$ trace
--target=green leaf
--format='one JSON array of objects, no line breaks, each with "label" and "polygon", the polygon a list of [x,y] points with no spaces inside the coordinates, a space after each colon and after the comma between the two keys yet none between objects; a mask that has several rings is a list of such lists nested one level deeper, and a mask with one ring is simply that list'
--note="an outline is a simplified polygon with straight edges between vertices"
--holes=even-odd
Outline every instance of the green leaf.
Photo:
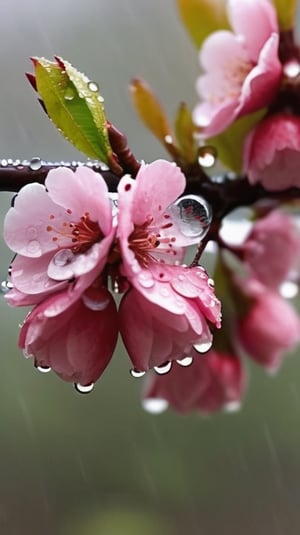
[{"label": "green leaf", "polygon": [[107,164],[111,162],[112,151],[109,141],[103,104],[103,99],[99,93],[98,85],[89,80],[86,76],[75,69],[69,62],[57,57],[55,63],[43,58],[33,58],[35,69],[37,91],[41,97],[50,118],[62,134],[79,150],[91,158],[100,160]]},{"label": "green leaf", "polygon": [[197,148],[194,135],[196,130],[196,128],[193,122],[191,113],[186,104],[187,103],[182,102],[179,106],[175,119],[174,128],[175,126],[175,133],[179,148],[182,158],[185,163],[190,164],[195,162],[197,158]]},{"label": "green leaf", "polygon": [[296,16],[297,0],[273,0],[278,17],[279,25],[281,31],[285,31],[290,30],[295,27],[296,21]]},{"label": "green leaf", "polygon": [[242,169],[242,163],[244,143],[247,135],[261,119],[265,115],[265,110],[259,110],[259,111],[248,115],[236,121],[222,133],[207,140],[210,145],[214,146],[217,150],[220,161],[229,169],[237,173],[240,173]]},{"label": "green leaf", "polygon": [[229,25],[226,12],[226,0],[177,0],[177,6],[183,23],[197,48],[199,48],[208,35],[215,31],[222,29],[228,29]]}]

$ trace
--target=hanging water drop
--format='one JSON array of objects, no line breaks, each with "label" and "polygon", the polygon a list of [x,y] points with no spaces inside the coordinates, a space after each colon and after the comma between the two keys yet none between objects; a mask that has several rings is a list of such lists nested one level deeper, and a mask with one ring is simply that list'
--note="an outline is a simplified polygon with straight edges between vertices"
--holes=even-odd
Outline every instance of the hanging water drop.
[{"label": "hanging water drop", "polygon": [[75,383],[74,386],[76,391],[82,394],[84,394],[91,393],[94,389],[94,383],[90,383],[87,385],[83,385],[80,383]]},{"label": "hanging water drop", "polygon": [[89,309],[93,311],[102,311],[106,309],[109,304],[109,298],[105,297],[104,298],[100,295],[98,299],[96,298],[94,299],[85,293],[85,294],[82,295],[82,300],[85,306]]},{"label": "hanging water drop", "polygon": [[1,166],[3,167],[7,167],[8,163],[6,159],[2,159],[1,162]]},{"label": "hanging water drop", "polygon": [[162,398],[146,398],[142,400],[142,406],[145,411],[151,414],[160,414],[167,410],[169,405],[168,401]]},{"label": "hanging water drop", "polygon": [[211,146],[203,146],[199,148],[198,153],[198,162],[201,167],[209,168],[213,166],[215,164],[217,157],[217,151],[215,147]]},{"label": "hanging water drop", "polygon": [[99,91],[99,87],[98,84],[92,81],[89,81],[88,86],[89,90],[92,92],[97,92]]},{"label": "hanging water drop", "polygon": [[212,212],[210,206],[204,198],[196,195],[187,195],[180,198],[172,205],[170,209],[173,214],[173,218],[182,235],[189,239],[191,244],[199,243],[208,232],[212,218]]},{"label": "hanging water drop", "polygon": [[75,95],[75,91],[73,87],[72,86],[68,86],[65,91],[64,98],[67,101],[72,101],[74,99]]},{"label": "hanging water drop", "polygon": [[163,364],[159,366],[154,366],[154,370],[157,374],[161,375],[165,375],[165,374],[169,373],[172,367],[172,362],[170,361],[168,361]]},{"label": "hanging water drop", "polygon": [[2,281],[1,284],[1,292],[4,294],[8,293],[7,292],[13,288],[13,284],[9,281]]},{"label": "hanging water drop", "polygon": [[212,345],[212,340],[210,341],[201,342],[197,344],[192,345],[197,352],[202,354],[205,353],[211,349]]},{"label": "hanging water drop", "polygon": [[130,375],[135,378],[140,378],[144,376],[145,376],[146,372],[144,371],[140,371],[135,368],[134,368],[130,370]]},{"label": "hanging water drop", "polygon": [[29,165],[30,169],[34,171],[35,171],[39,170],[42,166],[42,162],[40,158],[38,157],[34,157],[30,160]]},{"label": "hanging water drop", "polygon": [[44,373],[49,373],[51,371],[51,367],[38,365],[37,364],[36,368],[39,372]]},{"label": "hanging water drop", "polygon": [[177,364],[178,364],[183,367],[189,367],[193,362],[193,358],[188,356],[181,359],[176,360]]}]

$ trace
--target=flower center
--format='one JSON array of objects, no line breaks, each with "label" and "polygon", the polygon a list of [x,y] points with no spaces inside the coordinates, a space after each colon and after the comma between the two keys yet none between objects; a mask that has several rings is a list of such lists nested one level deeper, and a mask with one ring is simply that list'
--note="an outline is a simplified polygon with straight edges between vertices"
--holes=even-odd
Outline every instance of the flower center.
[{"label": "flower center", "polygon": [[[85,212],[77,223],[64,221],[61,225],[61,228],[57,228],[52,225],[47,225],[47,231],[55,234],[51,239],[59,246],[66,247],[66,244],[60,243],[64,239],[71,240],[72,244],[70,248],[74,254],[78,254],[86,252],[94,243],[101,241],[103,234],[97,222],[91,220],[88,212]],[[67,210],[68,215],[72,213],[71,210]],[[54,219],[54,216],[50,216],[50,219]]]},{"label": "flower center", "polygon": [[163,236],[163,231],[173,226],[173,224],[167,215],[163,216],[167,219],[166,223],[159,229],[151,229],[151,225],[153,222],[153,218],[149,217],[142,225],[135,225],[133,230],[128,239],[130,249],[134,251],[135,256],[140,265],[147,267],[149,263],[149,260],[156,260],[159,253],[176,255],[178,253],[173,248],[173,244],[176,240],[176,238],[172,236]]}]

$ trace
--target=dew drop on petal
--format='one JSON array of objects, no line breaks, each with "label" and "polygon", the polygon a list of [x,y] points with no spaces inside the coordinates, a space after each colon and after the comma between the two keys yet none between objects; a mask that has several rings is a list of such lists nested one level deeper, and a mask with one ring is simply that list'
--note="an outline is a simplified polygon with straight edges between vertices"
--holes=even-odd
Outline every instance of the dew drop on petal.
[{"label": "dew drop on petal", "polygon": [[211,349],[212,345],[212,340],[210,341],[202,342],[193,345],[194,349],[199,353],[205,353]]},{"label": "dew drop on petal", "polygon": [[53,263],[58,267],[63,267],[69,264],[73,261],[75,255],[73,253],[70,249],[62,249],[56,253],[53,258]]},{"label": "dew drop on petal", "polygon": [[37,254],[37,255],[41,253],[41,246],[38,240],[29,240],[28,244],[27,245],[27,252],[30,254]]},{"label": "dew drop on petal", "polygon": [[168,361],[166,362],[160,366],[154,366],[154,370],[157,374],[161,375],[165,375],[165,374],[169,373],[172,367],[172,362],[170,361]]},{"label": "dew drop on petal", "polygon": [[142,286],[145,288],[150,288],[154,286],[154,281],[151,272],[142,271],[137,275],[137,279],[141,286]]},{"label": "dew drop on petal", "polygon": [[94,383],[91,383],[87,385],[83,385],[80,383],[75,383],[74,386],[76,391],[82,394],[84,394],[91,393],[94,389]]},{"label": "dew drop on petal", "polygon": [[193,358],[191,357],[184,357],[184,358],[176,360],[177,364],[178,364],[183,367],[187,367],[191,365],[193,362]]},{"label": "dew drop on petal", "polygon": [[171,206],[171,212],[174,221],[182,235],[190,240],[190,244],[198,243],[208,232],[212,218],[212,214],[211,207],[203,197],[192,195],[187,195],[180,198]]},{"label": "dew drop on petal", "polygon": [[166,400],[162,398],[145,398],[142,402],[142,406],[145,411],[151,414],[158,414],[162,413],[167,410],[169,405],[167,401],[168,400]]},{"label": "dew drop on petal", "polygon": [[82,295],[82,300],[85,306],[91,310],[94,311],[102,311],[106,309],[109,303],[109,298],[99,299],[93,299],[88,296],[85,294]]},{"label": "dew drop on petal", "polygon": [[279,291],[280,295],[286,299],[292,299],[296,297],[299,291],[299,287],[297,283],[293,281],[287,281],[289,280],[282,282],[279,287]]},{"label": "dew drop on petal", "polygon": [[146,373],[145,371],[140,371],[135,368],[134,368],[130,370],[130,375],[135,378],[139,378],[143,377]]},{"label": "dew drop on petal", "polygon": [[51,367],[38,365],[37,364],[36,368],[39,372],[44,373],[49,373],[51,371]]},{"label": "dew drop on petal", "polygon": [[34,157],[30,159],[29,165],[30,169],[35,171],[40,169],[42,166],[42,160],[38,157]]},{"label": "dew drop on petal", "polygon": [[203,146],[199,148],[198,153],[198,162],[201,167],[209,168],[213,166],[216,162],[217,156],[217,151],[215,147],[211,146]]}]

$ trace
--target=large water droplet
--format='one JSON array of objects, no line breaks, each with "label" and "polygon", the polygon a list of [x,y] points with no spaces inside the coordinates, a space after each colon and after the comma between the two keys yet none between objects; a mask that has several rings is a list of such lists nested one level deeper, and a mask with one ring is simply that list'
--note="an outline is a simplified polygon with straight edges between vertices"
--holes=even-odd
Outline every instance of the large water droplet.
[{"label": "large water droplet", "polygon": [[139,378],[143,377],[146,373],[145,371],[140,371],[135,368],[134,368],[130,370],[130,375],[135,378]]},{"label": "large water droplet", "polygon": [[51,371],[51,367],[38,365],[37,367],[36,365],[36,368],[39,372],[44,373],[49,373]]},{"label": "large water droplet", "polygon": [[283,65],[283,71],[285,75],[289,78],[296,78],[300,73],[300,64],[298,60],[294,59],[292,59]]},{"label": "large water droplet", "polygon": [[2,159],[1,162],[1,166],[3,167],[7,167],[8,163],[9,162],[5,159]]},{"label": "large water droplet", "polygon": [[217,158],[217,151],[215,147],[206,145],[208,146],[203,146],[198,149],[198,161],[199,165],[203,167],[208,168],[212,167],[215,163]]},{"label": "large water droplet", "polygon": [[199,353],[205,353],[211,349],[212,345],[212,340],[210,341],[202,342],[193,345],[194,349]]},{"label": "large water droplet", "polygon": [[183,367],[187,367],[191,365],[193,362],[193,358],[188,356],[186,357],[185,357],[176,361],[177,363],[178,364]]},{"label": "large water droplet", "polygon": [[299,287],[297,283],[298,282],[287,280],[280,284],[279,291],[280,295],[286,299],[292,299],[296,297],[299,291]]},{"label": "large water droplet", "polygon": [[204,198],[193,194],[180,197],[171,208],[171,212],[173,212],[173,217],[177,226],[182,234],[189,239],[190,244],[197,243],[204,238],[209,229],[212,218],[212,212],[210,206]]},{"label": "large water droplet", "polygon": [[42,166],[42,160],[38,157],[34,157],[30,160],[29,165],[30,169],[35,171],[39,170]]},{"label": "large water droplet", "polygon": [[145,411],[151,414],[158,414],[162,413],[168,409],[169,404],[166,399],[160,398],[146,398],[142,400],[142,406]]},{"label": "large water droplet", "polygon": [[170,361],[168,361],[163,364],[159,366],[154,366],[154,370],[157,374],[161,375],[165,375],[165,374],[169,373],[172,367],[172,362]]},{"label": "large water droplet", "polygon": [[91,92],[97,92],[99,91],[99,87],[98,84],[92,81],[91,81],[88,83],[88,87]]},{"label": "large water droplet", "polygon": [[94,389],[94,383],[91,383],[87,385],[83,385],[80,383],[75,383],[74,386],[76,391],[82,394],[86,394],[92,392]]},{"label": "large water droplet", "polygon": [[72,101],[74,99],[75,95],[75,91],[73,87],[72,86],[68,86],[65,91],[64,98],[67,101]]},{"label": "large water droplet", "polygon": [[228,413],[233,413],[239,411],[241,407],[241,405],[240,401],[236,400],[233,400],[228,402],[223,405],[223,410]]},{"label": "large water droplet", "polygon": [[53,263],[58,267],[63,267],[69,264],[73,261],[75,256],[71,250],[69,249],[61,249],[61,250],[57,252],[53,258]]}]

